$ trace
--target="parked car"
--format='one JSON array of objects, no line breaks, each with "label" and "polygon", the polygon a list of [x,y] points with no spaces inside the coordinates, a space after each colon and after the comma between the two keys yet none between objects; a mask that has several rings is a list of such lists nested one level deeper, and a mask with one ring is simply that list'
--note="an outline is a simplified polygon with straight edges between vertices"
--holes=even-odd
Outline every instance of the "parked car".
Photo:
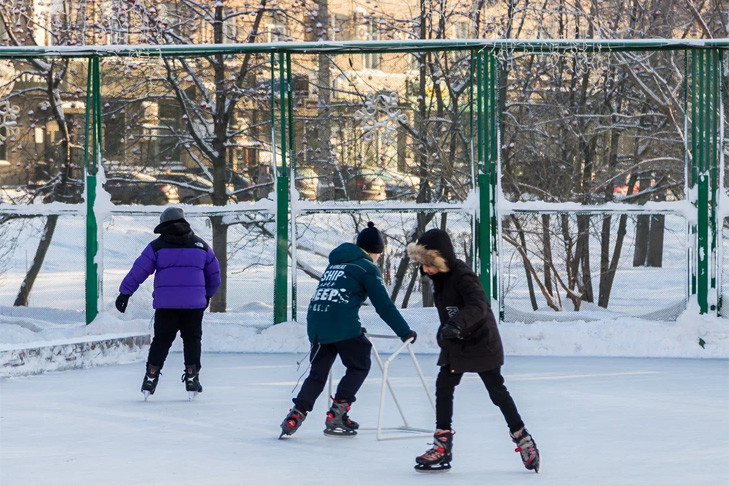
[{"label": "parked car", "polygon": [[106,181],[104,185],[105,190],[110,194],[112,203],[119,204],[164,205],[170,203],[179,203],[180,201],[177,189],[174,185],[159,181],[154,176],[137,171],[120,171],[106,173]]},{"label": "parked car", "polygon": [[354,200],[372,200],[381,201],[386,199],[385,182],[378,174],[376,169],[364,168],[354,168],[348,167],[342,171],[346,178],[345,184],[346,184],[348,198]]},{"label": "parked car", "polygon": [[256,186],[252,180],[239,172],[235,172],[230,169],[227,173],[227,184],[229,193],[232,194],[232,198],[237,201],[253,201],[256,197]]},{"label": "parked car", "polygon": [[179,195],[179,202],[185,204],[212,204],[212,198],[213,184],[207,178],[187,172],[170,172],[159,176],[159,179],[168,183],[175,187]]}]

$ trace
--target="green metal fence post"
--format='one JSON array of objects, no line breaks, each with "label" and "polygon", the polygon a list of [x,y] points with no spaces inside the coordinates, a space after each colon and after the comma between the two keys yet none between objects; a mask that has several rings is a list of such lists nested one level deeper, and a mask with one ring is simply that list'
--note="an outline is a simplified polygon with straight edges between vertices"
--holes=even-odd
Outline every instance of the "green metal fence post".
[{"label": "green metal fence post", "polygon": [[[289,186],[286,159],[286,92],[288,83],[285,76],[285,59],[283,53],[279,53],[279,90],[281,165],[276,168],[276,242],[274,288],[274,324],[287,321],[288,293],[288,231],[289,227],[288,216],[288,196]],[[272,55],[272,98],[275,98],[274,83],[274,55]],[[272,120],[274,116],[273,111],[275,105],[272,100]],[[276,149],[274,144],[274,154]]]},{"label": "green metal fence post", "polygon": [[696,229],[696,271],[692,278],[692,291],[697,297],[700,313],[705,315],[709,310],[718,311],[719,295],[722,289],[717,289],[717,280],[716,276],[721,264],[718,260],[717,243],[721,223],[717,218],[717,207],[720,187],[718,166],[720,156],[719,117],[718,110],[720,105],[718,79],[721,74],[719,52],[714,49],[692,49],[691,54],[691,160],[692,187],[696,189],[697,222]]},{"label": "green metal fence post", "polygon": [[[499,86],[499,71],[496,57],[492,52],[488,57],[488,78],[490,103],[489,117],[490,123],[489,127],[490,151],[487,160],[487,168],[489,176],[489,202],[491,235],[490,246],[490,252],[492,260],[491,279],[491,296],[493,300],[499,300],[498,269],[493,267],[493,262],[498,262],[499,254],[497,200],[498,173],[500,150],[500,127],[499,98],[498,94]],[[499,316],[503,318],[503,305],[500,306]]]},{"label": "green metal fence post", "polygon": [[[93,57],[89,59],[87,82],[86,113],[86,136],[84,158],[85,167],[86,201],[86,265],[85,294],[86,324],[90,323],[98,316],[101,279],[99,275],[99,266],[96,260],[99,246],[98,237],[98,225],[95,212],[97,174],[100,157],[101,141],[100,92],[99,58]],[[91,133],[91,139],[89,139],[89,120],[92,128]],[[91,144],[91,159],[89,155],[89,143]]]},{"label": "green metal fence post", "polygon": [[695,84],[698,88],[697,97],[698,104],[697,108],[698,114],[697,126],[698,134],[697,158],[698,168],[698,205],[699,209],[698,218],[697,265],[697,294],[700,312],[704,315],[707,311],[709,256],[708,247],[708,192],[709,184],[706,160],[706,94],[705,83],[706,79],[705,72],[705,53],[703,49],[699,54],[698,78]]},{"label": "green metal fence post", "polygon": [[719,173],[718,169],[720,148],[718,135],[719,127],[718,111],[720,104],[718,87],[720,73],[719,52],[715,49],[708,50],[710,61],[710,73],[708,91],[710,96],[709,131],[708,141],[710,153],[709,161],[711,186],[709,216],[711,234],[710,241],[711,259],[712,263],[710,279],[710,286],[712,293],[711,310],[718,312],[718,304],[720,291],[717,287],[717,273],[721,267],[721,263],[718,259],[717,241],[721,226],[717,218],[719,190]]},{"label": "green metal fence post", "polygon": [[479,199],[478,220],[477,228],[478,252],[480,263],[480,280],[487,295],[491,296],[491,263],[490,240],[490,217],[488,187],[489,189],[488,176],[485,169],[487,148],[489,141],[487,135],[488,117],[486,116],[488,95],[487,83],[485,82],[484,63],[485,53],[482,51],[477,54],[476,61],[476,80],[477,94],[476,98],[477,110],[477,177]]},{"label": "green metal fence post", "polygon": [[[286,55],[286,75],[287,97],[287,121],[288,143],[288,164],[289,170],[287,174],[291,174],[289,180],[293,185],[295,182],[295,150],[294,146],[295,132],[295,128],[293,118],[293,88],[291,64],[291,56],[289,52]],[[292,254],[291,279],[291,319],[297,322],[297,304],[296,253],[296,221],[292,202],[291,211],[291,222],[290,222]]]}]

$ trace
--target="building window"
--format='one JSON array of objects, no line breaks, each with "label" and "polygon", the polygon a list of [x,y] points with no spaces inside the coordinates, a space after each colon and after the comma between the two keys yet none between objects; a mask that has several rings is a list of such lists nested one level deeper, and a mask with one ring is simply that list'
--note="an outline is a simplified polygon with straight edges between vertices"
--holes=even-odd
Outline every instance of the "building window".
[{"label": "building window", "polygon": [[[355,13],[356,32],[358,40],[372,41],[379,40],[380,36],[379,27],[379,20],[375,17],[369,16],[362,10],[357,10]],[[366,69],[380,69],[380,53],[365,53],[363,56],[363,67]]]},{"label": "building window", "polygon": [[158,138],[158,153],[162,161],[180,161],[181,157],[181,147],[179,141],[179,136],[181,129],[181,111],[179,106],[176,102],[170,101],[159,102],[158,111],[158,126],[157,130]]},{"label": "building window", "polygon": [[272,15],[270,23],[266,25],[267,38],[267,42],[279,42],[286,41],[287,39],[286,19],[284,15],[278,14],[274,12]]},{"label": "building window", "polygon": [[238,30],[237,23],[238,16],[235,16],[235,10],[229,7],[223,7],[223,43],[236,43],[237,41]]},{"label": "building window", "polygon": [[471,38],[470,31],[470,22],[466,21],[456,21],[452,26],[452,37],[456,39],[467,39]]}]

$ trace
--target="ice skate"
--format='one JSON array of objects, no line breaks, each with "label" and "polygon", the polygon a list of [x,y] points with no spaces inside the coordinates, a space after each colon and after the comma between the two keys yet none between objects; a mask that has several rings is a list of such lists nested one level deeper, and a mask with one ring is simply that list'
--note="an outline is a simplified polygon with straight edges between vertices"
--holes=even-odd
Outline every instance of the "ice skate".
[{"label": "ice skate", "polygon": [[416,463],[415,470],[421,472],[429,472],[446,471],[451,468],[452,452],[452,441],[454,433],[452,430],[447,430],[437,429],[434,435],[434,440],[433,447],[420,456],[416,457]]},{"label": "ice skate", "polygon": [[196,365],[186,365],[185,371],[181,377],[181,381],[185,383],[186,390],[188,391],[189,400],[191,400],[197,396],[203,390],[199,380],[199,371]]},{"label": "ice skate", "polygon": [[349,418],[347,412],[351,409],[351,404],[343,400],[334,400],[331,407],[326,416],[324,434],[329,436],[342,437],[349,437],[357,435],[356,429],[359,428],[359,424],[353,421]]},{"label": "ice skate", "polygon": [[156,389],[158,382],[160,374],[160,367],[153,365],[148,364],[144,379],[142,384],[141,391],[144,396],[144,400],[147,401],[148,397],[154,393]]},{"label": "ice skate", "polygon": [[539,473],[541,468],[540,455],[534,440],[527,430],[523,426],[521,429],[510,434],[512,440],[517,446],[515,451],[520,453],[524,465],[526,469]]},{"label": "ice skate", "polygon": [[291,409],[281,425],[281,433],[279,439],[293,435],[298,429],[301,425],[307,416],[308,412],[302,412],[295,407]]}]

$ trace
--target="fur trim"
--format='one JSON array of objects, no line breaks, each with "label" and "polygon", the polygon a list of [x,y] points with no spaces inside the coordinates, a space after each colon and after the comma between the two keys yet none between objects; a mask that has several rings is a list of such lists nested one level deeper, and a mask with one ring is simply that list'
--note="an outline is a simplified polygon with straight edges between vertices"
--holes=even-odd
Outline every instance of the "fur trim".
[{"label": "fur trim", "polygon": [[448,272],[450,270],[445,259],[438,250],[433,249],[429,249],[423,245],[419,245],[416,243],[410,243],[407,247],[407,251],[410,258],[423,265],[436,268],[440,272]]}]

